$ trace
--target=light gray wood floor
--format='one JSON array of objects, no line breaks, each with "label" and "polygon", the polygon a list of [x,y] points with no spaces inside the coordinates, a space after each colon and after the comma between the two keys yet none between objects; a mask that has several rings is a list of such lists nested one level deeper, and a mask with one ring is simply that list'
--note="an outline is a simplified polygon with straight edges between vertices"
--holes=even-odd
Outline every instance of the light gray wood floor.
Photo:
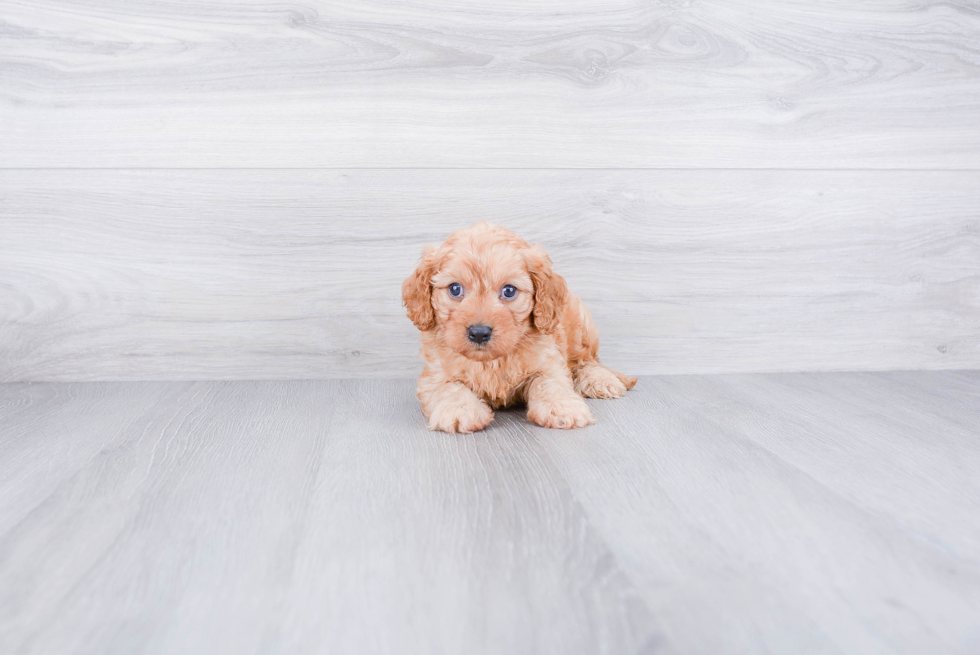
[{"label": "light gray wood floor", "polygon": [[28,383],[0,385],[0,653],[612,653],[977,653],[980,642],[980,372],[917,372],[648,377],[620,401],[594,401],[598,425],[575,432],[550,431],[527,425],[520,412],[502,412],[484,433],[456,436],[426,432],[410,380],[381,381]]}]

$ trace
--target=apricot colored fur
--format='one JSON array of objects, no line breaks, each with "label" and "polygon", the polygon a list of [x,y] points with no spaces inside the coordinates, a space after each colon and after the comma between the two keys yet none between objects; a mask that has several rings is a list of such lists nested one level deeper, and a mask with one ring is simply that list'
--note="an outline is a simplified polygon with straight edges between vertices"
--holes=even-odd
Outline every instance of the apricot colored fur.
[{"label": "apricot colored fur", "polygon": [[[600,365],[598,332],[587,308],[567,287],[564,279],[553,271],[550,258],[542,248],[531,245],[504,228],[484,222],[453,233],[440,247],[427,247],[416,271],[403,283],[403,298],[409,317],[422,333],[422,356],[426,364],[417,384],[417,393],[430,430],[467,433],[485,428],[493,418],[493,409],[526,402],[528,419],[539,425],[554,428],[578,428],[595,422],[584,398],[619,398],[638,381]],[[467,329],[476,323],[492,327],[492,338],[485,344],[472,343],[467,336]],[[505,284],[518,288],[517,297],[509,301],[500,295]],[[453,298],[447,288],[455,282],[463,286],[462,298]]]}]

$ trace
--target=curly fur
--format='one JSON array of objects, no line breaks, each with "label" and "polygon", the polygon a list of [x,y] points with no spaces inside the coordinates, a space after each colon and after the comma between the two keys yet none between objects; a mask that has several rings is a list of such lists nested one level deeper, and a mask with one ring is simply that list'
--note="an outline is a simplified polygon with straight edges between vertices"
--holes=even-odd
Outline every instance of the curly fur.
[{"label": "curly fur", "polygon": [[[440,247],[427,247],[416,270],[404,282],[402,292],[408,316],[422,333],[422,356],[426,363],[416,388],[429,429],[465,433],[485,428],[493,418],[493,409],[526,402],[528,419],[545,427],[569,429],[586,426],[595,422],[583,398],[618,398],[634,386],[638,378],[621,374],[601,365],[598,358],[598,332],[587,308],[552,268],[551,260],[542,248],[530,245],[506,229],[484,222],[453,233]],[[477,324],[492,327],[492,338],[484,344],[472,343],[467,336],[468,327]],[[504,285],[516,286],[518,294],[512,301],[500,296]],[[454,299],[447,290],[454,282],[463,285],[463,297]]]}]

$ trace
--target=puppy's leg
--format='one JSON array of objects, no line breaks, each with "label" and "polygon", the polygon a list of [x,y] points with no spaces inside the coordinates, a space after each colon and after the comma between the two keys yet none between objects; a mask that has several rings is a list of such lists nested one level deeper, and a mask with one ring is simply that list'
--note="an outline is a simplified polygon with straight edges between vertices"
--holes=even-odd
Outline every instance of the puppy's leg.
[{"label": "puppy's leg", "polygon": [[438,430],[449,433],[468,433],[485,428],[492,420],[494,415],[489,405],[468,388],[460,383],[447,380],[441,375],[425,370],[417,382],[417,394],[428,422],[427,426],[429,430]]},{"label": "puppy's leg", "polygon": [[590,313],[584,303],[571,293],[565,319],[568,343],[568,360],[571,364],[575,390],[583,396],[591,398],[619,398],[637,383],[637,377],[622,374],[601,365],[598,358],[599,342],[598,331]]},{"label": "puppy's leg", "polygon": [[566,429],[583,427],[595,422],[587,405],[581,396],[574,391],[571,378],[566,375],[542,375],[536,378],[530,384],[527,391],[528,420],[544,427]]},{"label": "puppy's leg", "polygon": [[587,398],[618,398],[624,395],[627,390],[633,388],[637,381],[636,377],[623,375],[596,362],[590,362],[575,368],[572,372],[575,391]]}]

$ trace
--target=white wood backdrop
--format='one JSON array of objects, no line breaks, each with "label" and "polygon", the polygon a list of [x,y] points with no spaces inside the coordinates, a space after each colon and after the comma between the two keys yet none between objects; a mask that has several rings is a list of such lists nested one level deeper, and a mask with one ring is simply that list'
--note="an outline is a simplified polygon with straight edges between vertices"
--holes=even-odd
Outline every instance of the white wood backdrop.
[{"label": "white wood backdrop", "polygon": [[5,235],[0,245],[0,300],[3,379],[264,378],[408,375],[418,371],[417,333],[401,308],[400,283],[414,267],[423,245],[472,220],[494,220],[548,247],[560,271],[592,309],[601,330],[605,361],[635,373],[966,367],[980,364],[977,318],[980,311],[980,187],[973,172],[655,171],[111,171],[8,171],[0,173]]},{"label": "white wood backdrop", "polygon": [[879,0],[863,2],[812,0],[507,0],[479,3],[450,0],[309,0],[293,3],[235,0],[5,0],[0,10],[2,71],[0,166],[279,167],[742,167],[980,168],[980,13],[976,0]]},{"label": "white wood backdrop", "polygon": [[979,367],[980,356],[980,5],[969,1],[787,2],[494,2],[483,6],[445,2],[175,2],[7,0],[0,5],[0,380],[251,378],[398,376],[418,371],[417,336],[400,308],[399,287],[423,245],[477,220],[495,220],[546,246],[600,323],[605,361],[634,373]]}]

